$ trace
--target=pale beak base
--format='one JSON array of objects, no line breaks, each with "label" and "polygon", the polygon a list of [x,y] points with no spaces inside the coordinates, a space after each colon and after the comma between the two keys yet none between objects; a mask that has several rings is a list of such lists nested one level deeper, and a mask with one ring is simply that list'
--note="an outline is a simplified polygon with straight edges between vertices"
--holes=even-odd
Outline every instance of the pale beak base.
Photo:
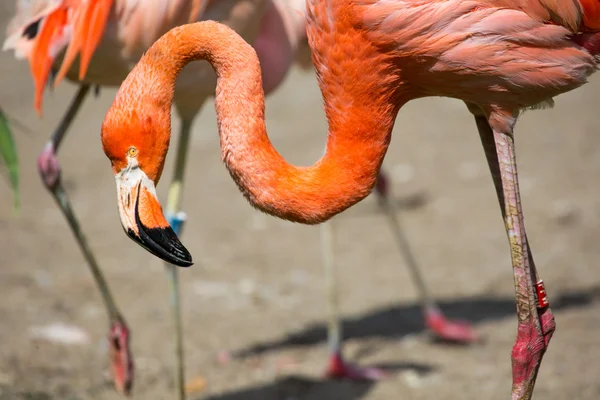
[{"label": "pale beak base", "polygon": [[171,264],[182,267],[188,267],[193,265],[191,254],[179,240],[177,236],[165,218],[157,198],[154,183],[138,168],[134,167],[123,171],[116,176],[119,212],[122,225],[126,233],[129,237],[154,255]]}]

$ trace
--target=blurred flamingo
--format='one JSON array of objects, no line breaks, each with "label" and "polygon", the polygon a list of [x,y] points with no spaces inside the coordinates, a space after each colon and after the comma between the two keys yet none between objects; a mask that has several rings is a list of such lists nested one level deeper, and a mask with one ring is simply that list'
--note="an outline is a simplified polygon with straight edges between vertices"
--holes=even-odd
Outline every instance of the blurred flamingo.
[{"label": "blurred flamingo", "polygon": [[[35,108],[41,115],[43,91],[51,72],[56,73],[55,86],[65,77],[81,85],[67,111],[38,160],[39,170],[45,185],[52,194],[67,219],[102,294],[111,324],[109,338],[112,360],[111,365],[116,388],[126,394],[130,393],[133,376],[133,364],[129,346],[129,329],[115,303],[102,273],[76,218],[60,179],[61,171],[56,155],[59,146],[91,86],[118,86],[147,48],[161,35],[174,26],[203,19],[212,19],[224,22],[240,33],[244,39],[254,44],[263,64],[265,72],[263,79],[266,93],[271,92],[282,82],[292,62],[298,42],[305,37],[304,18],[292,6],[288,0],[172,0],[163,2],[131,0],[42,0],[34,1],[18,0],[17,12],[7,29],[8,36],[4,46],[5,50],[14,49],[17,57],[29,60],[35,84]],[[182,121],[174,177],[170,191],[167,210],[171,223],[179,234],[184,216],[180,211],[184,171],[192,123],[207,98],[214,94],[215,80],[214,72],[205,65],[197,64],[187,68],[178,81],[175,90],[175,106]],[[175,342],[177,357],[177,388],[179,398],[184,398],[184,369],[177,269],[171,265],[166,266],[171,285],[172,307],[175,325]],[[174,261],[176,265],[191,265],[191,258],[187,252]],[[169,231],[170,237],[175,238],[175,232]],[[79,63],[75,62],[76,56],[80,53]]]},{"label": "blurred flamingo", "polygon": [[[474,116],[497,193],[511,250],[518,320],[517,338],[512,350],[512,400],[531,400],[539,367],[556,326],[544,285],[535,267],[525,231],[519,192],[513,129],[521,111],[552,104],[552,98],[581,86],[598,69],[600,49],[600,7],[596,0],[368,0],[307,0],[307,33],[330,126],[325,155],[311,167],[296,167],[286,162],[271,145],[264,122],[264,96],[260,79],[260,64],[254,50],[229,28],[214,22],[201,22],[174,28],[155,43],[123,82],[102,124],[102,144],[116,178],[122,224],[130,237],[146,246],[142,231],[166,232],[169,228],[155,194],[170,136],[169,106],[173,99],[172,91],[158,90],[151,84],[159,82],[162,87],[172,87],[184,66],[192,60],[206,59],[218,73],[216,107],[223,161],[240,190],[254,207],[283,219],[306,224],[320,224],[365,198],[373,189],[391,137],[392,128],[399,109],[410,100],[431,95],[461,99]],[[174,243],[164,240],[149,244],[157,251],[173,253]]]},{"label": "blurred flamingo", "polygon": [[[221,1],[217,7],[215,2],[174,2],[147,8],[127,2],[95,1],[56,1],[45,0],[35,2],[19,1],[17,14],[8,27],[9,36],[4,49],[15,49],[17,56],[30,59],[36,87],[35,108],[41,113],[43,91],[52,69],[58,68],[62,48],[68,48],[56,77],[55,86],[66,75],[70,80],[82,83],[64,118],[39,158],[39,169],[44,183],[53,195],[66,217],[98,284],[111,320],[110,339],[115,377],[119,390],[128,392],[133,373],[133,366],[128,344],[129,330],[111,295],[102,273],[79,225],[60,180],[60,167],[55,153],[92,84],[114,86],[120,83],[143,50],[164,30],[188,20],[211,18],[226,21],[243,34],[251,27],[243,26],[259,7],[266,7],[259,2]],[[304,31],[303,0],[276,0],[263,17],[260,33],[254,43],[264,68],[263,83],[267,93],[275,89],[284,78],[294,52],[296,61],[305,69],[311,67],[310,52]],[[179,213],[189,134],[194,117],[213,90],[212,72],[202,66],[193,71],[187,70],[177,82],[175,102],[183,123],[173,185],[169,193],[168,218],[178,236],[181,232],[184,214]],[[381,169],[376,191],[417,288],[426,324],[435,334],[443,339],[468,342],[476,337],[468,325],[446,320],[429,294],[406,238],[400,228],[396,210],[390,201],[388,179]],[[321,232],[323,261],[327,283],[329,311],[328,340],[331,354],[326,375],[333,377],[356,379],[381,377],[381,373],[373,369],[361,369],[346,364],[342,357],[342,334],[337,302],[332,234],[334,226],[325,224]],[[182,344],[176,271],[169,266],[176,330],[179,376],[182,376]],[[79,75],[74,61],[78,48],[81,52]],[[244,15],[245,7],[255,7],[254,11]],[[109,26],[108,39],[103,38],[105,26]],[[68,33],[62,26],[69,26],[77,33]],[[167,20],[159,22],[159,16],[166,13]],[[198,87],[198,81],[204,81],[203,87]],[[114,5],[116,16],[110,14]]]}]

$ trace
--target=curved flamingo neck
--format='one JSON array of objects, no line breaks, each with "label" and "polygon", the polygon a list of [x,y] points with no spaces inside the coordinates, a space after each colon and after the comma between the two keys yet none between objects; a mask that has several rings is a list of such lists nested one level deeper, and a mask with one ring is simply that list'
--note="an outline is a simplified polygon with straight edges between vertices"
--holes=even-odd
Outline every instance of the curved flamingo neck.
[{"label": "curved flamingo neck", "polygon": [[288,164],[271,144],[266,132],[264,112],[264,98],[259,61],[253,48],[228,27],[214,22],[206,21],[175,28],[166,34],[151,47],[121,86],[113,107],[127,104],[141,114],[149,107],[161,109],[161,117],[152,119],[152,124],[160,124],[160,128],[154,128],[155,135],[162,137],[166,154],[170,132],[170,108],[173,98],[173,89],[177,74],[191,61],[204,59],[211,63],[218,77],[215,102],[223,159],[232,177],[251,204],[264,212],[292,221],[310,224],[322,222],[358,202],[371,192],[388,145],[394,120],[398,107],[390,100],[382,107],[381,101],[385,96],[380,87],[376,88],[379,93],[372,93],[375,89],[361,84],[365,70],[361,67],[353,74],[338,76],[324,68],[319,69],[320,84],[325,100],[325,108],[330,128],[325,155],[311,167],[299,167]]}]

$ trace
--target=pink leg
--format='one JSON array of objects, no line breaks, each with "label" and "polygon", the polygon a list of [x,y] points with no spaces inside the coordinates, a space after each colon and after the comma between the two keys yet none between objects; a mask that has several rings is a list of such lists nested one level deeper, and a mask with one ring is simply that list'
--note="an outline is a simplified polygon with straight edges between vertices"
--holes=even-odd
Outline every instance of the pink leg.
[{"label": "pink leg", "polygon": [[375,191],[378,196],[380,205],[386,214],[396,241],[407,266],[409,267],[413,281],[416,285],[419,293],[425,324],[438,338],[449,341],[461,343],[470,343],[477,340],[477,336],[470,324],[464,321],[453,321],[446,318],[429,294],[423,277],[420,269],[410,247],[407,239],[401,227],[398,215],[393,203],[390,198],[389,180],[386,173],[381,168],[378,178]]},{"label": "pink leg", "polygon": [[520,199],[514,141],[512,131],[515,120],[512,115],[492,113],[489,119],[475,112],[475,118],[499,199],[510,244],[515,283],[518,323],[517,338],[512,350],[512,365],[513,375],[512,400],[530,400],[532,395],[538,371],[543,357],[555,328],[555,321],[548,302],[543,284],[540,280],[528,245]]},{"label": "pink leg", "polygon": [[111,355],[111,365],[115,387],[120,392],[126,394],[130,393],[133,381],[133,366],[129,343],[129,331],[126,323],[116,305],[105,279],[78,221],[62,183],[60,165],[56,154],[62,140],[79,109],[89,90],[89,85],[81,85],[72,102],[50,140],[38,158],[38,168],[44,185],[50,192],[64,215],[87,262],[93,277],[102,295],[109,318],[110,330],[108,339]]},{"label": "pink leg", "polygon": [[325,273],[329,310],[328,327],[328,342],[330,353],[330,357],[325,376],[329,378],[357,380],[378,380],[385,376],[384,372],[374,368],[364,368],[356,367],[346,362],[342,354],[342,330],[339,317],[337,291],[333,246],[334,242],[333,238],[334,230],[331,221],[321,224],[321,235],[322,257]]}]

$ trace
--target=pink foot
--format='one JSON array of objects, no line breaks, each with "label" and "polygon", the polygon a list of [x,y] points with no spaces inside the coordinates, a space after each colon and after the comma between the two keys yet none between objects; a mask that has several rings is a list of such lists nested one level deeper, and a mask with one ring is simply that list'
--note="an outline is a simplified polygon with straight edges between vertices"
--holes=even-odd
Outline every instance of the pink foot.
[{"label": "pink foot", "polygon": [[477,341],[477,336],[472,327],[467,321],[452,321],[447,319],[438,307],[433,306],[427,308],[424,313],[425,323],[428,328],[439,338],[448,341],[460,343],[471,343]]},{"label": "pink foot", "polygon": [[387,375],[384,371],[374,368],[362,368],[351,365],[345,362],[339,353],[335,353],[330,356],[329,363],[325,376],[332,379],[366,380],[375,381],[385,378]]},{"label": "pink foot", "polygon": [[536,377],[544,355],[556,326],[554,316],[549,308],[542,310],[538,310],[541,326],[541,332],[537,330],[531,318],[518,323],[517,338],[511,353],[512,363],[513,382],[512,399],[514,400],[529,399],[534,388]]},{"label": "pink foot", "polygon": [[109,343],[111,363],[111,367],[115,388],[118,392],[128,396],[131,392],[133,383],[134,369],[132,356],[130,350],[129,341],[130,337],[129,330],[123,319],[119,318],[111,324],[109,336]]}]

